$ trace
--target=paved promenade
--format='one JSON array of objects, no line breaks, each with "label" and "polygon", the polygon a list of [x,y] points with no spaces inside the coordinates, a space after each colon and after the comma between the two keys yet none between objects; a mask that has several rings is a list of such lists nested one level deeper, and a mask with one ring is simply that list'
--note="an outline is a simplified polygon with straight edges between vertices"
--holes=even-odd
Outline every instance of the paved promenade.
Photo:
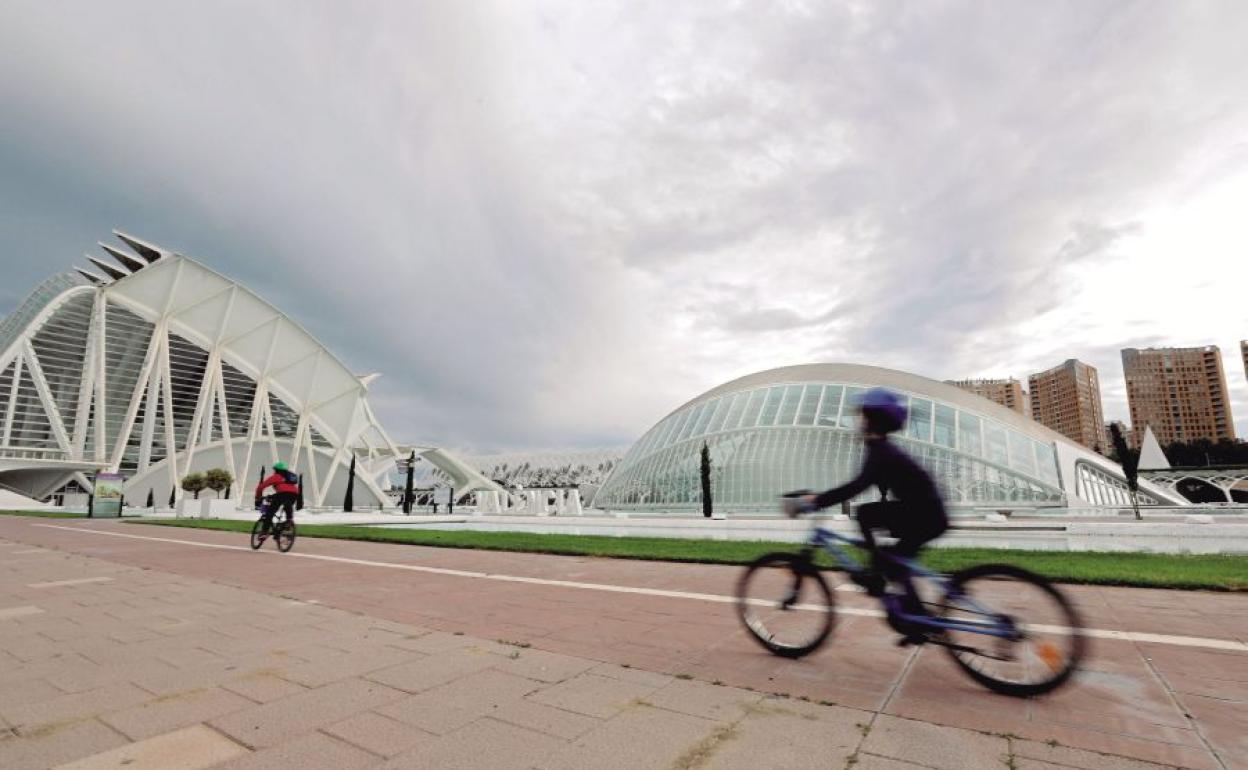
[{"label": "paved promenade", "polygon": [[837,599],[854,613],[843,615],[832,644],[802,662],[772,658],[746,638],[727,600],[739,571],[729,568],[450,550],[304,539],[287,555],[249,551],[244,535],[97,521],[64,521],[0,516],[0,767],[7,768],[550,768],[849,768],[871,770],[994,768],[1248,768],[1248,600],[1243,595],[1094,588],[1070,589],[1097,634],[1088,666],[1075,684],[1050,697],[1024,701],[989,694],[961,676],[938,648],[898,649],[859,595],[841,590]]}]

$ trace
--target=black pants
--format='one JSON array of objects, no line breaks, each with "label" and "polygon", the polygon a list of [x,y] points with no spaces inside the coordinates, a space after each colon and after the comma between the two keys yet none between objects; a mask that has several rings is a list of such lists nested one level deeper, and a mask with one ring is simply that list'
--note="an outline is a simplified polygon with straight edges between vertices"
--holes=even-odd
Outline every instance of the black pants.
[{"label": "black pants", "polygon": [[[891,561],[880,557],[880,553],[884,552],[912,560],[925,544],[937,538],[948,529],[948,520],[943,510],[909,505],[900,501],[882,501],[860,505],[857,510],[857,517],[864,541],[872,554],[873,566],[887,577],[901,583],[905,593],[903,607],[910,615],[923,612],[921,602],[910,578],[908,571]],[[874,530],[885,530],[898,541],[893,545],[883,549],[876,545]]]},{"label": "black pants", "polygon": [[271,496],[268,511],[268,517],[272,520],[275,515],[280,511],[284,511],[287,520],[293,521],[294,515],[294,510],[298,497],[296,493],[286,492],[280,492]]}]

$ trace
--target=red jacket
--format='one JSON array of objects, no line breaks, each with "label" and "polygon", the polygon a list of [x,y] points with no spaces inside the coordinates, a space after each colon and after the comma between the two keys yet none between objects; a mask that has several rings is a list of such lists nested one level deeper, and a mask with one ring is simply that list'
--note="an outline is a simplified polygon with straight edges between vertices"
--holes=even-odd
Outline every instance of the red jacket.
[{"label": "red jacket", "polygon": [[279,472],[274,473],[262,481],[256,488],[255,497],[259,499],[267,487],[273,486],[276,493],[287,493],[298,494],[298,485],[287,480],[286,476]]}]

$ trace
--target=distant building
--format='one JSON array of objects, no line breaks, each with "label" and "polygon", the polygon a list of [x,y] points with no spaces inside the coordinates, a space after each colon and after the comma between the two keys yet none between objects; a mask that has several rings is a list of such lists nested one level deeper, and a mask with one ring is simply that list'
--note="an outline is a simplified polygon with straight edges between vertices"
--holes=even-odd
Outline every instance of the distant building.
[{"label": "distant building", "polygon": [[1215,441],[1235,438],[1226,380],[1218,346],[1182,348],[1125,349],[1121,351],[1133,432],[1137,445],[1146,427],[1151,427],[1162,445],[1204,439]]},{"label": "distant building", "polygon": [[1029,376],[1031,418],[1047,427],[1086,447],[1108,452],[1097,369],[1075,359],[1070,359],[1055,367]]},{"label": "distant building", "polygon": [[1028,414],[1026,402],[1027,393],[1023,391],[1021,382],[1016,379],[971,379],[952,381],[946,381],[946,383],[983,397],[1025,416]]}]

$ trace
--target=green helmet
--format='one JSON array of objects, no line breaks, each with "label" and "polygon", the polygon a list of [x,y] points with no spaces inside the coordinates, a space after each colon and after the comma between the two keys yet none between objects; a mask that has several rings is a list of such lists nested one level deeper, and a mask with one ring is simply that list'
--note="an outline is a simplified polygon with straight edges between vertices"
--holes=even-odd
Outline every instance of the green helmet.
[{"label": "green helmet", "polygon": [[278,461],[273,464],[273,471],[284,471],[288,470],[288,466],[284,462]]}]

